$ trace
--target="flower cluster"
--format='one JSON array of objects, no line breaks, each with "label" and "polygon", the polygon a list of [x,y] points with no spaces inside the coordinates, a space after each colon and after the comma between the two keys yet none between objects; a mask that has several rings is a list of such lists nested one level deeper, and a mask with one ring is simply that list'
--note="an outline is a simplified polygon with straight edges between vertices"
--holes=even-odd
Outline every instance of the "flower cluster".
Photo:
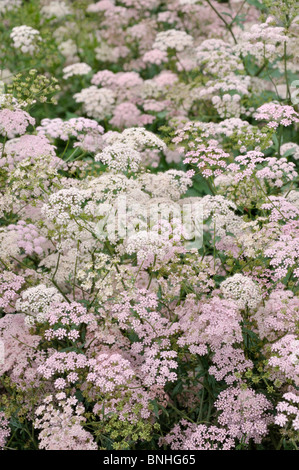
[{"label": "flower cluster", "polygon": [[59,118],[50,119],[46,118],[41,121],[41,125],[37,127],[38,136],[42,137],[45,136],[52,141],[58,139],[64,141],[68,141],[72,136],[78,140],[74,143],[74,147],[80,147],[83,151],[93,152],[97,151],[102,145],[102,135],[104,131],[103,127],[101,126],[94,120],[82,117],[72,118],[67,121],[64,121]]},{"label": "flower cluster", "polygon": [[11,110],[6,108],[4,109],[0,109],[0,133],[5,136],[11,139],[19,135],[25,134],[26,130],[29,125],[35,125],[35,119],[29,115],[26,111],[19,109]]},{"label": "flower cluster", "polygon": [[55,287],[47,287],[42,284],[27,289],[22,292],[21,296],[18,300],[16,306],[17,310],[25,314],[25,321],[28,325],[32,325],[36,322],[43,323],[47,317],[47,313],[50,308],[52,303],[59,302],[63,301],[63,296],[59,293]]},{"label": "flower cluster", "polygon": [[299,322],[299,207],[298,184],[299,156],[299,110],[295,78],[298,74],[299,6],[295,0],[224,1],[170,0],[62,0],[0,0],[1,59],[0,70],[0,449],[173,451],[222,450],[298,450]]},{"label": "flower cluster", "polygon": [[178,343],[181,346],[187,345],[192,354],[205,355],[208,351],[208,347],[216,351],[224,344],[231,345],[242,342],[242,333],[240,324],[241,318],[237,305],[233,301],[223,300],[216,297],[209,302],[197,306],[194,297],[191,295],[186,301],[185,305],[176,309],[176,312],[179,317],[179,323],[184,335],[179,338]]},{"label": "flower cluster", "polygon": [[275,424],[276,424],[285,429],[289,423],[290,427],[297,431],[299,430],[299,406],[298,408],[299,399],[298,395],[292,392],[288,392],[283,395],[283,401],[278,403],[277,408],[278,413],[275,419]]},{"label": "flower cluster", "polygon": [[153,44],[153,49],[157,49],[163,52],[169,50],[167,49],[172,49],[176,51],[176,52],[180,52],[187,48],[193,47],[193,38],[184,31],[174,30],[171,29],[166,31],[158,33]]},{"label": "flower cluster", "polygon": [[260,394],[249,388],[245,389],[238,387],[235,388],[231,387],[220,393],[215,403],[217,410],[220,411],[219,419],[219,423],[225,427],[231,436],[247,441],[251,438],[256,442],[261,442],[262,438],[268,433],[267,426],[272,420],[270,412],[271,408],[271,404],[264,395]]},{"label": "flower cluster", "polygon": [[46,238],[39,235],[38,230],[36,226],[32,224],[26,224],[26,221],[21,220],[15,225],[11,225],[13,224],[7,226],[7,235],[8,237],[12,236],[15,237],[16,244],[18,248],[24,251],[25,255],[31,255],[35,254],[38,255],[42,255],[45,251],[45,246],[48,242]]},{"label": "flower cluster", "polygon": [[45,338],[49,341],[53,341],[54,339],[75,342],[79,340],[80,336],[80,327],[83,325],[88,325],[94,322],[94,316],[91,314],[86,312],[86,310],[82,305],[75,302],[69,304],[65,302],[55,304],[51,303],[50,307],[45,314],[43,320],[49,327],[44,334]]},{"label": "flower cluster", "polygon": [[68,397],[63,393],[57,393],[54,397],[50,395],[45,398],[43,404],[36,409],[36,418],[34,424],[35,428],[40,430],[39,435],[40,445],[40,449],[49,450],[97,450],[97,446],[93,439],[92,435],[84,429],[82,425],[87,419],[83,416],[84,408],[75,397]]},{"label": "flower cluster", "polygon": [[299,115],[292,106],[284,106],[277,103],[266,103],[257,109],[255,116],[255,119],[258,120],[266,121],[269,128],[276,129],[280,125],[287,127],[294,123],[299,123]]},{"label": "flower cluster", "polygon": [[203,424],[198,425],[189,422],[185,419],[183,419],[173,427],[168,435],[161,439],[161,443],[169,445],[172,450],[233,450],[235,446],[234,441],[229,435],[225,429],[215,426],[207,426]]},{"label": "flower cluster", "polygon": [[10,430],[9,423],[3,412],[1,412],[0,415],[0,450],[2,450],[3,449],[10,434]]},{"label": "flower cluster", "polygon": [[42,40],[39,31],[29,26],[24,25],[20,26],[17,26],[12,29],[10,36],[13,41],[13,44],[16,49],[20,49],[22,53],[33,55],[36,51],[38,47],[38,43]]},{"label": "flower cluster", "polygon": [[93,85],[88,88],[83,89],[80,93],[76,93],[74,96],[75,101],[78,103],[83,103],[83,108],[87,116],[94,118],[94,119],[103,120],[107,117],[112,114],[115,102],[115,95],[111,89],[105,88],[98,89],[97,87]]},{"label": "flower cluster", "polygon": [[120,143],[116,143],[105,147],[101,153],[96,155],[95,158],[96,161],[100,161],[108,166],[111,171],[117,172],[138,171],[139,166],[141,162],[142,157],[140,153],[136,150],[134,148],[130,148],[128,145]]},{"label": "flower cluster", "polygon": [[271,354],[272,354],[268,362],[270,368],[273,369],[273,374],[284,377],[287,379],[293,380],[297,387],[299,383],[298,377],[299,369],[299,341],[296,335],[292,334],[287,334],[281,339],[277,341],[272,345]]},{"label": "flower cluster", "polygon": [[63,78],[66,80],[73,76],[82,76],[86,75],[91,71],[91,67],[87,64],[82,62],[79,63],[71,64],[63,69]]},{"label": "flower cluster", "polygon": [[3,271],[0,276],[0,291],[1,295],[0,304],[0,308],[4,310],[7,314],[15,311],[15,303],[18,297],[18,291],[21,289],[25,282],[25,279],[21,276],[16,275],[10,271]]},{"label": "flower cluster", "polygon": [[226,160],[230,155],[226,153],[218,147],[218,142],[210,140],[208,146],[201,144],[196,147],[196,150],[191,150],[186,153],[186,158],[184,159],[184,163],[189,164],[196,165],[197,167],[205,178],[212,176],[212,175],[216,177],[220,175],[227,166]]},{"label": "flower cluster", "polygon": [[235,301],[239,308],[244,309],[248,308],[255,309],[260,303],[262,299],[258,287],[255,282],[251,279],[241,274],[236,274],[233,276],[228,278],[220,284],[220,289],[225,299],[231,299]]}]

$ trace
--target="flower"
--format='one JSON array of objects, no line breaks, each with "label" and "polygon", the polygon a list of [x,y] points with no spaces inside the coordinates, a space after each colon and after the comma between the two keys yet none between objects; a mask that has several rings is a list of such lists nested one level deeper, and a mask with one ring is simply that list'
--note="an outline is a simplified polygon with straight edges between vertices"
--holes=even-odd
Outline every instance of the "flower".
[{"label": "flower", "polygon": [[241,274],[235,274],[231,277],[229,277],[221,283],[220,288],[221,292],[226,299],[231,299],[235,301],[239,308],[244,309],[248,308],[250,309],[254,309],[260,304],[262,299],[260,291],[256,283],[251,279]]},{"label": "flower", "polygon": [[214,404],[217,410],[220,412],[218,420],[221,425],[226,428],[228,433],[231,437],[248,442],[251,438],[255,443],[260,443],[263,437],[268,434],[268,427],[273,420],[270,413],[272,406],[263,394],[257,393],[252,389],[249,388],[243,389],[239,387],[230,387],[219,394],[217,399]]},{"label": "flower", "polygon": [[193,38],[188,34],[184,31],[177,30],[173,29],[169,29],[169,30],[158,33],[155,40],[153,45],[153,49],[157,49],[163,52],[173,48],[176,52],[180,52],[187,48],[193,47]]},{"label": "flower", "polygon": [[71,77],[76,76],[82,76],[86,75],[92,70],[90,66],[87,64],[83,62],[79,62],[79,63],[72,64],[64,68],[63,69],[63,78],[66,80]]},{"label": "flower", "polygon": [[121,171],[124,172],[131,171],[135,172],[138,171],[142,158],[141,153],[134,149],[135,148],[130,148],[128,145],[120,143],[115,143],[115,144],[105,147],[101,153],[95,156],[95,161],[100,161],[108,166],[110,170],[117,172]]},{"label": "flower", "polygon": [[20,26],[15,26],[12,30],[10,34],[11,39],[13,40],[13,44],[14,48],[19,49],[23,53],[33,55],[37,51],[38,47],[38,43],[42,41],[39,31],[31,27],[26,25]]},{"label": "flower", "polygon": [[16,137],[17,135],[21,135],[25,134],[26,130],[29,125],[35,125],[35,119],[29,115],[26,111],[19,109],[12,110],[8,109],[0,109],[0,134],[6,136],[10,139]]},{"label": "flower", "polygon": [[258,108],[254,116],[256,120],[262,120],[267,121],[267,126],[272,129],[276,130],[280,124],[285,127],[289,126],[293,123],[299,123],[299,114],[295,111],[293,107],[289,105],[282,105],[274,102],[264,104]]}]

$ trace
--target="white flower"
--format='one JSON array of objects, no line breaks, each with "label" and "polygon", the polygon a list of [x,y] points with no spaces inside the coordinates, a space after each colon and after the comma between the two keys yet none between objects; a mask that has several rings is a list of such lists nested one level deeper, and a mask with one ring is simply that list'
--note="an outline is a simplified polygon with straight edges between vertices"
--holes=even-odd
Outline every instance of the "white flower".
[{"label": "white flower", "polygon": [[162,150],[166,148],[166,145],[161,139],[151,132],[141,127],[136,128],[127,128],[121,133],[109,131],[103,137],[106,144],[111,145],[115,143],[122,143],[127,145],[139,151],[144,150],[148,148],[156,148]]},{"label": "white flower", "polygon": [[60,19],[72,13],[71,9],[69,7],[65,2],[61,1],[53,0],[55,1],[51,1],[48,5],[43,5],[40,11],[43,16],[50,19],[50,18],[55,17],[59,19]]},{"label": "white flower", "polygon": [[28,326],[33,325],[36,321],[40,323],[45,322],[45,316],[49,310],[52,303],[59,302],[61,303],[64,300],[62,295],[58,291],[55,287],[47,287],[43,284],[39,285],[31,288],[29,288],[21,293],[21,298],[17,300],[16,305],[16,309],[22,313],[26,314],[25,322]]},{"label": "white flower", "polygon": [[109,169],[117,172],[120,171],[125,172],[129,170],[134,172],[138,171],[142,159],[142,155],[138,151],[131,147],[126,144],[118,143],[113,143],[115,144],[105,147],[103,151],[95,156],[95,161],[100,161],[107,165],[108,165]]},{"label": "white flower", "polygon": [[22,0],[0,0],[0,13],[4,13],[8,11],[12,11],[12,10],[20,7],[22,3]]},{"label": "white flower", "polygon": [[115,102],[115,93],[111,90],[107,88],[103,88],[99,89],[95,86],[91,86],[88,88],[84,88],[81,92],[74,95],[74,98],[77,103],[83,103],[83,108],[87,115],[96,119],[101,120],[112,114]]},{"label": "white flower", "polygon": [[250,278],[241,274],[236,274],[228,278],[221,283],[220,288],[223,295],[226,299],[231,299],[235,301],[239,308],[244,309],[247,307],[251,309],[255,309],[260,303],[262,299],[262,297],[259,289],[255,282]]},{"label": "white flower", "polygon": [[28,53],[32,55],[37,51],[38,47],[38,42],[42,41],[39,31],[30,27],[25,25],[20,25],[22,26],[17,26],[12,29],[10,36],[13,41],[13,45],[16,49],[20,49],[24,53]]},{"label": "white flower", "polygon": [[78,62],[80,63],[75,63],[68,66],[63,69],[63,78],[66,79],[70,78],[70,77],[78,75],[83,76],[81,75],[86,75],[92,70],[90,66],[88,64],[81,62],[83,63]]}]

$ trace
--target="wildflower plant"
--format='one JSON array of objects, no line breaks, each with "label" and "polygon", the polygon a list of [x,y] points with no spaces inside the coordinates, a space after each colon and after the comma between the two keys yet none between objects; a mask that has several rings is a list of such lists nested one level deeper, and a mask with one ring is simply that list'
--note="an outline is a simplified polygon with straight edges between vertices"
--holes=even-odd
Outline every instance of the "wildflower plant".
[{"label": "wildflower plant", "polygon": [[283,450],[298,449],[299,325],[299,207],[298,184],[299,154],[299,109],[291,90],[298,74],[298,2],[291,1],[144,0],[6,1],[0,3],[0,449],[35,450]]}]

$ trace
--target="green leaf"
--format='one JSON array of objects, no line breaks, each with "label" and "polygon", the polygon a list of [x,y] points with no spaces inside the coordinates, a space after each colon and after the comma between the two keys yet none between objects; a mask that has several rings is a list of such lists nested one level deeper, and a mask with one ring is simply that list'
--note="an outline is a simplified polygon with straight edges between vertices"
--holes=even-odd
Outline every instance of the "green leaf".
[{"label": "green leaf", "polygon": [[13,429],[23,429],[24,426],[14,417],[12,416],[10,419],[10,424]]},{"label": "green leaf", "polygon": [[179,393],[183,390],[182,383],[183,382],[178,382],[176,386],[175,386],[173,390],[173,394],[175,395]]},{"label": "green leaf", "polygon": [[272,138],[274,145],[275,150],[278,150],[278,145],[279,147],[278,140],[276,134],[273,134]]},{"label": "green leaf", "polygon": [[295,148],[290,148],[292,149],[288,149],[283,155],[283,157],[293,156],[292,155],[294,154],[295,150]]},{"label": "green leaf", "polygon": [[154,412],[156,417],[159,418],[159,408],[157,404],[156,400],[150,400],[150,401],[154,408]]},{"label": "green leaf", "polygon": [[226,12],[221,12],[221,15],[225,15],[230,17],[232,19],[233,18],[231,14]]}]

